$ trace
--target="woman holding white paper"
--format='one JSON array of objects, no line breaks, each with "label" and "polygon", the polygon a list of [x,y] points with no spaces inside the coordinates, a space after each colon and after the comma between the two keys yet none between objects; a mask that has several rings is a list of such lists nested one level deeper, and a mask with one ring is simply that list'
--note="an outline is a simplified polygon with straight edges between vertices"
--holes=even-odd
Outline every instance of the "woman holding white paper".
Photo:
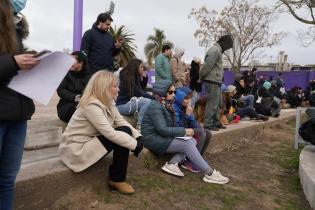
[{"label": "woman holding white paper", "polygon": [[[162,170],[176,176],[183,177],[184,175],[178,167],[178,163],[182,162],[186,157],[201,170],[204,174],[203,180],[208,183],[226,184],[230,180],[226,177],[222,176],[220,172],[210,167],[200,154],[200,153],[196,147],[196,140],[192,137],[194,133],[192,128],[176,127],[175,111],[173,107],[175,93],[176,91],[175,87],[169,80],[160,80],[153,85],[153,92],[157,100],[152,101],[144,115],[141,131],[143,136],[143,140],[144,146],[151,150],[154,153],[159,156],[165,154],[175,154],[162,168]],[[186,135],[188,137],[182,137]]]},{"label": "woman holding white paper", "polygon": [[27,25],[23,16],[17,14],[24,6],[27,1],[19,1],[19,4],[12,0],[13,9],[10,0],[2,0],[0,6],[0,64],[0,210],[8,210],[12,209],[14,184],[16,176],[20,168],[26,133],[27,120],[29,120],[34,112],[35,108],[32,100],[8,88],[7,85],[13,77],[17,74],[19,70],[27,70],[32,68],[38,64],[38,61],[30,54],[21,54],[23,48],[22,41],[28,34]]}]

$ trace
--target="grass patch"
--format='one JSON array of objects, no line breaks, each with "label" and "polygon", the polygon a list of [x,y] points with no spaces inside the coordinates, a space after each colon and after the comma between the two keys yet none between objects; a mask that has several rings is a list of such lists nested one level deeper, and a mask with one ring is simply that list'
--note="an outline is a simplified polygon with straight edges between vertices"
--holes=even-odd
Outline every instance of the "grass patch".
[{"label": "grass patch", "polygon": [[288,187],[290,191],[292,191],[296,192],[302,190],[301,186],[300,181],[298,174],[299,162],[299,156],[303,148],[298,148],[300,149],[296,150],[291,145],[287,146],[285,146],[278,150],[276,154],[275,155],[275,163],[276,163],[282,168],[287,171],[285,172],[292,175],[284,177],[283,179],[283,176],[280,180],[281,183]]}]

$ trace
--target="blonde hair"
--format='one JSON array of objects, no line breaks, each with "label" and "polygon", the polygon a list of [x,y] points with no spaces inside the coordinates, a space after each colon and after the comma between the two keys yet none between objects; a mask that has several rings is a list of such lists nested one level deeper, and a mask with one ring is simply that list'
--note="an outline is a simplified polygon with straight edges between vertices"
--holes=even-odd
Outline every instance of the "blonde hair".
[{"label": "blonde hair", "polygon": [[91,77],[86,87],[78,105],[78,107],[87,105],[91,100],[96,99],[103,103],[106,107],[110,108],[111,107],[113,103],[113,99],[111,94],[111,90],[113,83],[114,82],[118,82],[117,78],[113,73],[106,70],[100,70]]}]

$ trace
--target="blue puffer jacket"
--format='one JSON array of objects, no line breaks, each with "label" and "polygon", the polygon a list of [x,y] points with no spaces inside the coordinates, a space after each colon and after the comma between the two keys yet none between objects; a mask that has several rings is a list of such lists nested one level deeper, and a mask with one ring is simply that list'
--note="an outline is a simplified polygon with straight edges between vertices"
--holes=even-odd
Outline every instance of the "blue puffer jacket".
[{"label": "blue puffer jacket", "polygon": [[[144,115],[141,128],[141,132],[143,137],[144,146],[150,150],[154,153],[159,156],[164,154],[172,141],[175,137],[184,136],[185,134],[185,127],[175,127],[173,122],[171,112],[164,107],[158,100],[152,100],[147,110]],[[163,80],[155,83],[153,88],[153,92],[161,97],[165,97],[167,91],[171,84],[171,81]]]},{"label": "blue puffer jacket", "polygon": [[181,87],[176,89],[175,101],[174,108],[176,112],[176,122],[177,126],[188,128],[200,128],[200,126],[197,122],[193,114],[189,115],[186,115],[186,107],[183,106],[182,103],[184,99],[188,94],[192,92],[188,87]]}]

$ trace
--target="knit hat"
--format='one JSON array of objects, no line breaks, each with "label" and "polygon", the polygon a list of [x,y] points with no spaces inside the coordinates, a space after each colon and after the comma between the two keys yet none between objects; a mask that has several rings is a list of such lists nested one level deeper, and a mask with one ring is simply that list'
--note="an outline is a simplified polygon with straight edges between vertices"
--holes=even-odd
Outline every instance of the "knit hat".
[{"label": "knit hat", "polygon": [[173,83],[171,81],[167,80],[160,80],[156,82],[153,85],[153,93],[161,97],[165,97],[167,96],[167,92],[169,88]]},{"label": "knit hat", "polygon": [[175,50],[175,55],[177,56],[181,56],[183,53],[184,55],[185,49],[178,47],[176,47]]},{"label": "knit hat", "polygon": [[271,83],[267,81],[265,83],[264,81],[263,87],[268,90],[271,86]]},{"label": "knit hat", "polygon": [[201,63],[201,59],[198,57],[193,57],[193,61],[199,64]]},{"label": "knit hat", "polygon": [[231,48],[233,48],[233,37],[230,35],[224,35],[222,36],[221,36],[217,42],[221,47],[222,48],[222,52],[223,52]]},{"label": "knit hat", "polygon": [[230,93],[234,92],[235,90],[236,92],[236,87],[233,85],[229,85],[227,88],[227,92]]}]

